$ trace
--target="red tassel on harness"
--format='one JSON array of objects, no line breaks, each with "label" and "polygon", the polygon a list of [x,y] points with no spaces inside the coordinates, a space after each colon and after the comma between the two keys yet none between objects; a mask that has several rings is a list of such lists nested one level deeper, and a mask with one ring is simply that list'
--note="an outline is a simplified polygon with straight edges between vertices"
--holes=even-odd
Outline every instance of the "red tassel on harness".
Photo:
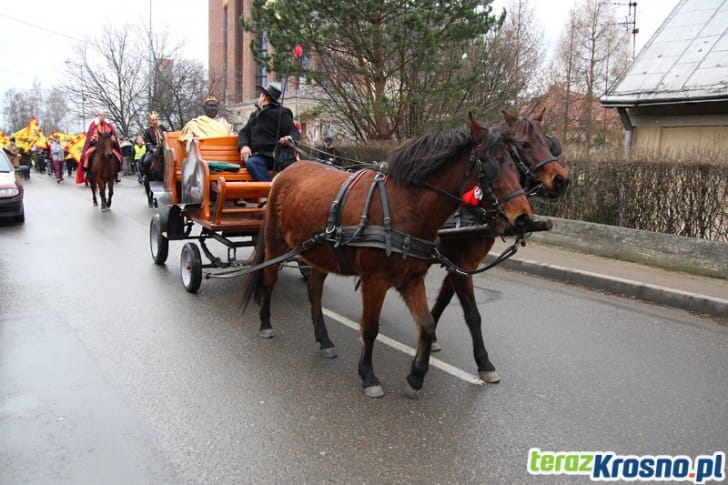
[{"label": "red tassel on harness", "polygon": [[477,184],[469,191],[462,195],[463,202],[467,205],[473,206],[477,206],[482,198],[483,194],[481,189]]}]

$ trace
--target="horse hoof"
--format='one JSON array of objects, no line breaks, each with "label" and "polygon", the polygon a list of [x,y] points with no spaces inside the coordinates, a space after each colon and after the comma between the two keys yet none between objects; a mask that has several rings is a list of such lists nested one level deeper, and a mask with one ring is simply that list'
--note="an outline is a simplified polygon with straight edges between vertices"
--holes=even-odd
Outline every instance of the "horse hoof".
[{"label": "horse hoof", "polygon": [[487,383],[489,383],[494,384],[500,382],[500,377],[496,371],[492,371],[480,371],[479,374],[480,378]]},{"label": "horse hoof", "polygon": [[320,349],[320,355],[325,358],[328,359],[332,359],[337,357],[338,355],[334,347],[324,349]]},{"label": "horse hoof", "polygon": [[409,383],[409,382],[405,381],[405,384],[404,391],[407,397],[411,399],[417,399],[420,393],[420,391],[413,388]]},{"label": "horse hoof", "polygon": [[383,390],[381,386],[382,385],[376,385],[374,386],[365,387],[364,386],[363,391],[366,397],[373,398],[379,398],[383,396],[384,394]]},{"label": "horse hoof", "polygon": [[273,329],[260,329],[259,332],[259,336],[262,338],[269,339],[274,337],[275,335]]},{"label": "horse hoof", "polygon": [[431,352],[438,352],[442,350],[442,348],[438,341],[433,341],[431,345]]}]

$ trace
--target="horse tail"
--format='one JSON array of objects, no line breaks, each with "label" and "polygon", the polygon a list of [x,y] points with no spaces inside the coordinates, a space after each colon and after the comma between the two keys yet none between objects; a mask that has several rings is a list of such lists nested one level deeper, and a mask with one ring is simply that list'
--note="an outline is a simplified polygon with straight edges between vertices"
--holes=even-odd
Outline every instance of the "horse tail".
[{"label": "horse tail", "polygon": [[[252,297],[256,303],[260,305],[262,297],[264,269],[251,272],[244,276],[243,281],[241,306],[244,313]],[[251,257],[251,266],[257,265],[263,262],[265,258],[266,246],[265,229],[267,213],[257,237],[257,240],[253,255]]]}]

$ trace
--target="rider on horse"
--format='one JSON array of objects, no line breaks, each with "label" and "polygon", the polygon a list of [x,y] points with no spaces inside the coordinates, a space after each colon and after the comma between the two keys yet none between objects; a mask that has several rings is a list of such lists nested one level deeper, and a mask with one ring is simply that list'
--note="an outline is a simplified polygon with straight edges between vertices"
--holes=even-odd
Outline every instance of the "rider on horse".
[{"label": "rider on horse", "polygon": [[149,115],[149,120],[150,124],[143,134],[143,139],[146,146],[146,153],[143,160],[143,173],[148,173],[149,171],[153,156],[157,153],[162,144],[163,138],[163,132],[166,131],[164,127],[159,127],[159,118],[156,112],[152,111]]},{"label": "rider on horse", "polygon": [[[81,156],[80,163],[87,175],[91,171],[93,156],[100,133],[111,133],[113,144],[113,153],[116,158],[117,174],[116,182],[120,182],[119,173],[122,158],[121,154],[121,150],[114,126],[105,119],[106,113],[103,111],[99,111],[96,118],[92,120],[86,132],[86,140]],[[77,183],[81,183],[84,180],[80,169],[77,176]]]}]

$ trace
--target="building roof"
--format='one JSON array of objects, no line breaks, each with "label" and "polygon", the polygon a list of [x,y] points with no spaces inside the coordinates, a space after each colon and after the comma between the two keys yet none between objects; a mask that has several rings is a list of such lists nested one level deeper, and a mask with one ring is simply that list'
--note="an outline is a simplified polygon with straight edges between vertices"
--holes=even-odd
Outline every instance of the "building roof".
[{"label": "building roof", "polygon": [[681,0],[638,55],[616,88],[600,99],[603,104],[609,106],[624,106],[651,105],[728,100],[728,0]]}]

